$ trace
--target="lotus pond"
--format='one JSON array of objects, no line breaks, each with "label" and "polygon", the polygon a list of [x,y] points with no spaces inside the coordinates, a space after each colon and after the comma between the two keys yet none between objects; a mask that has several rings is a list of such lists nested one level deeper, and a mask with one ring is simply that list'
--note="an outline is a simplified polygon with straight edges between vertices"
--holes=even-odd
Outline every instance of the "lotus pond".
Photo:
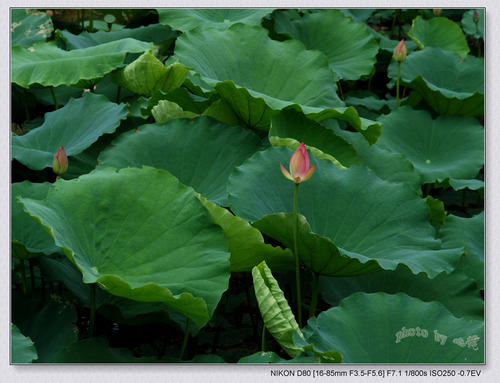
[{"label": "lotus pond", "polygon": [[11,363],[484,363],[484,9],[11,9]]}]

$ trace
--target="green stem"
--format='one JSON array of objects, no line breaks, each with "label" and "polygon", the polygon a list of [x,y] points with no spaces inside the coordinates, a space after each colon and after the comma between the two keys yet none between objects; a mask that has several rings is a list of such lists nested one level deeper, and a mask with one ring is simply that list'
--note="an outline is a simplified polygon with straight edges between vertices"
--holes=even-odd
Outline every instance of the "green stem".
[{"label": "green stem", "polygon": [[261,346],[261,351],[264,352],[266,351],[266,328],[264,322],[262,325],[262,329]]},{"label": "green stem", "polygon": [[95,321],[95,303],[96,285],[94,282],[90,287],[90,312],[89,333],[89,337],[93,337],[94,333]]},{"label": "green stem", "polygon": [[297,308],[298,322],[300,329],[302,326],[302,321],[301,298],[300,275],[300,269],[298,249],[298,194],[300,183],[295,183],[294,198],[293,210],[294,218],[293,239],[294,237],[294,249],[296,264],[296,276],[297,298]]},{"label": "green stem", "polygon": [[398,109],[399,105],[399,95],[400,77],[400,68],[401,64],[399,60],[397,63],[398,69],[397,75],[396,92],[396,106]]},{"label": "green stem", "polygon": [[23,258],[21,261],[21,270],[22,284],[23,292],[26,296],[27,292],[27,288],[26,275],[25,265],[25,261]]},{"label": "green stem", "polygon": [[186,325],[185,335],[184,338],[180,353],[179,358],[179,360],[182,360],[187,344],[189,336],[190,327],[191,321],[192,320],[188,318]]},{"label": "green stem", "polygon": [[94,26],[93,28],[94,22],[93,18],[94,14],[93,16],[93,11],[91,8],[90,12],[90,16],[89,27],[90,32],[93,32],[94,30]]},{"label": "green stem", "polygon": [[341,98],[344,102],[344,98],[340,82],[340,81],[341,80],[337,81],[338,88],[340,93]]},{"label": "green stem", "polygon": [[315,314],[317,305],[319,288],[319,275],[315,272],[313,272],[313,277],[312,296],[309,317],[313,317]]},{"label": "green stem", "polygon": [[54,90],[53,86],[50,86],[50,90],[54,103],[55,108],[57,111],[58,107],[58,104],[56,96]]},{"label": "green stem", "polygon": [[35,287],[35,280],[33,263],[32,259],[29,259],[28,262],[29,266],[30,278],[31,292],[32,296],[34,295]]}]

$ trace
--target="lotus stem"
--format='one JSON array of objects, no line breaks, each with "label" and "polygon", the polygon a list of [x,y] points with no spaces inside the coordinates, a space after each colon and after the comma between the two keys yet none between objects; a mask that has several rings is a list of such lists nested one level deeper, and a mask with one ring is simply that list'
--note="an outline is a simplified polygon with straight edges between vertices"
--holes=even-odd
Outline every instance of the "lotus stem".
[{"label": "lotus stem", "polygon": [[23,292],[26,296],[27,292],[27,288],[26,275],[25,265],[25,261],[23,258],[21,261],[21,276]]},{"label": "lotus stem", "polygon": [[266,328],[264,322],[262,325],[261,348],[261,351],[264,352],[266,351],[266,347],[265,349],[266,343]]},{"label": "lotus stem", "polygon": [[313,278],[312,295],[311,304],[309,313],[309,317],[311,317],[315,316],[316,309],[317,305],[319,288],[319,275],[315,272],[313,272]]},{"label": "lotus stem", "polygon": [[89,337],[93,337],[94,333],[95,321],[95,303],[96,285],[94,282],[90,287],[90,311],[89,332]]},{"label": "lotus stem", "polygon": [[93,20],[94,16],[93,13],[93,9],[90,10],[89,25],[89,31],[92,32],[94,31],[94,26],[93,28],[94,24]]},{"label": "lotus stem", "polygon": [[344,98],[340,82],[340,81],[341,80],[337,81],[338,88],[340,93],[341,98],[344,102]]},{"label": "lotus stem", "polygon": [[300,269],[298,249],[298,195],[299,187],[300,183],[295,183],[294,196],[293,212],[294,216],[293,239],[294,239],[294,249],[296,265],[296,277],[297,299],[297,309],[298,321],[299,327],[302,327],[302,321],[301,298],[300,275]]},{"label": "lotus stem", "polygon": [[396,106],[398,109],[399,105],[399,95],[400,77],[400,68],[401,64],[399,60],[397,63],[398,69],[397,75],[396,90]]},{"label": "lotus stem", "polygon": [[191,323],[191,319],[188,318],[186,325],[185,334],[179,357],[179,360],[182,360],[188,342],[190,327]]},{"label": "lotus stem", "polygon": [[29,259],[28,262],[29,266],[30,278],[31,292],[32,296],[34,296],[35,286],[35,280],[33,263],[32,259]]},{"label": "lotus stem", "polygon": [[54,90],[53,86],[50,86],[50,90],[53,100],[55,109],[57,110],[58,108],[58,104],[56,96]]}]

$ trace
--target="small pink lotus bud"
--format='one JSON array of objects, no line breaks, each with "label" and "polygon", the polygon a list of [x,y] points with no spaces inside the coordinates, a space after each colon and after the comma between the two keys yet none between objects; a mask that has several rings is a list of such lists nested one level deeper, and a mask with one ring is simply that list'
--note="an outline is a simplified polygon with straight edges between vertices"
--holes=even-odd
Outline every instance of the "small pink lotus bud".
[{"label": "small pink lotus bud", "polygon": [[65,151],[63,146],[61,146],[55,156],[53,162],[53,172],[59,176],[63,174],[67,171],[68,167],[68,159]]},{"label": "small pink lotus bud", "polygon": [[284,176],[297,184],[307,180],[311,177],[314,172],[316,165],[309,167],[309,159],[307,151],[303,142],[302,142],[294,153],[290,159],[289,167],[290,173],[285,169],[281,163],[280,164],[281,170]]},{"label": "small pink lotus bud", "polygon": [[442,12],[442,9],[438,8],[437,9],[433,9],[433,14],[436,16],[440,16]]},{"label": "small pink lotus bud", "polygon": [[479,21],[479,15],[477,11],[478,10],[474,10],[473,16],[473,20],[476,25]]},{"label": "small pink lotus bud", "polygon": [[406,59],[407,51],[407,50],[404,39],[402,39],[398,44],[395,49],[394,52],[393,57],[396,61],[401,62],[405,60]]}]

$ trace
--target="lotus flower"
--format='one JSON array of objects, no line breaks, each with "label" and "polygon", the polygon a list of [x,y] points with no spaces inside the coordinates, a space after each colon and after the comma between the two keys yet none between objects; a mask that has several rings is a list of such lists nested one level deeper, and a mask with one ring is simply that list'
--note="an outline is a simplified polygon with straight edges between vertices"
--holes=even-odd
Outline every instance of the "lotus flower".
[{"label": "lotus flower", "polygon": [[68,167],[68,159],[65,151],[63,146],[61,146],[55,156],[53,162],[53,171],[59,176],[63,174],[67,171]]},{"label": "lotus flower", "polygon": [[398,44],[395,49],[394,52],[393,57],[396,61],[400,62],[405,61],[407,53],[407,50],[404,39],[402,39]]},{"label": "lotus flower", "polygon": [[477,10],[474,10],[473,16],[473,20],[476,25],[479,21],[479,12],[478,14]]},{"label": "lotus flower", "polygon": [[288,179],[298,184],[309,179],[314,172],[316,165],[309,167],[309,159],[307,151],[303,142],[302,142],[294,153],[290,158],[289,167],[290,172],[287,171],[281,163],[280,164],[281,170],[284,176]]}]

